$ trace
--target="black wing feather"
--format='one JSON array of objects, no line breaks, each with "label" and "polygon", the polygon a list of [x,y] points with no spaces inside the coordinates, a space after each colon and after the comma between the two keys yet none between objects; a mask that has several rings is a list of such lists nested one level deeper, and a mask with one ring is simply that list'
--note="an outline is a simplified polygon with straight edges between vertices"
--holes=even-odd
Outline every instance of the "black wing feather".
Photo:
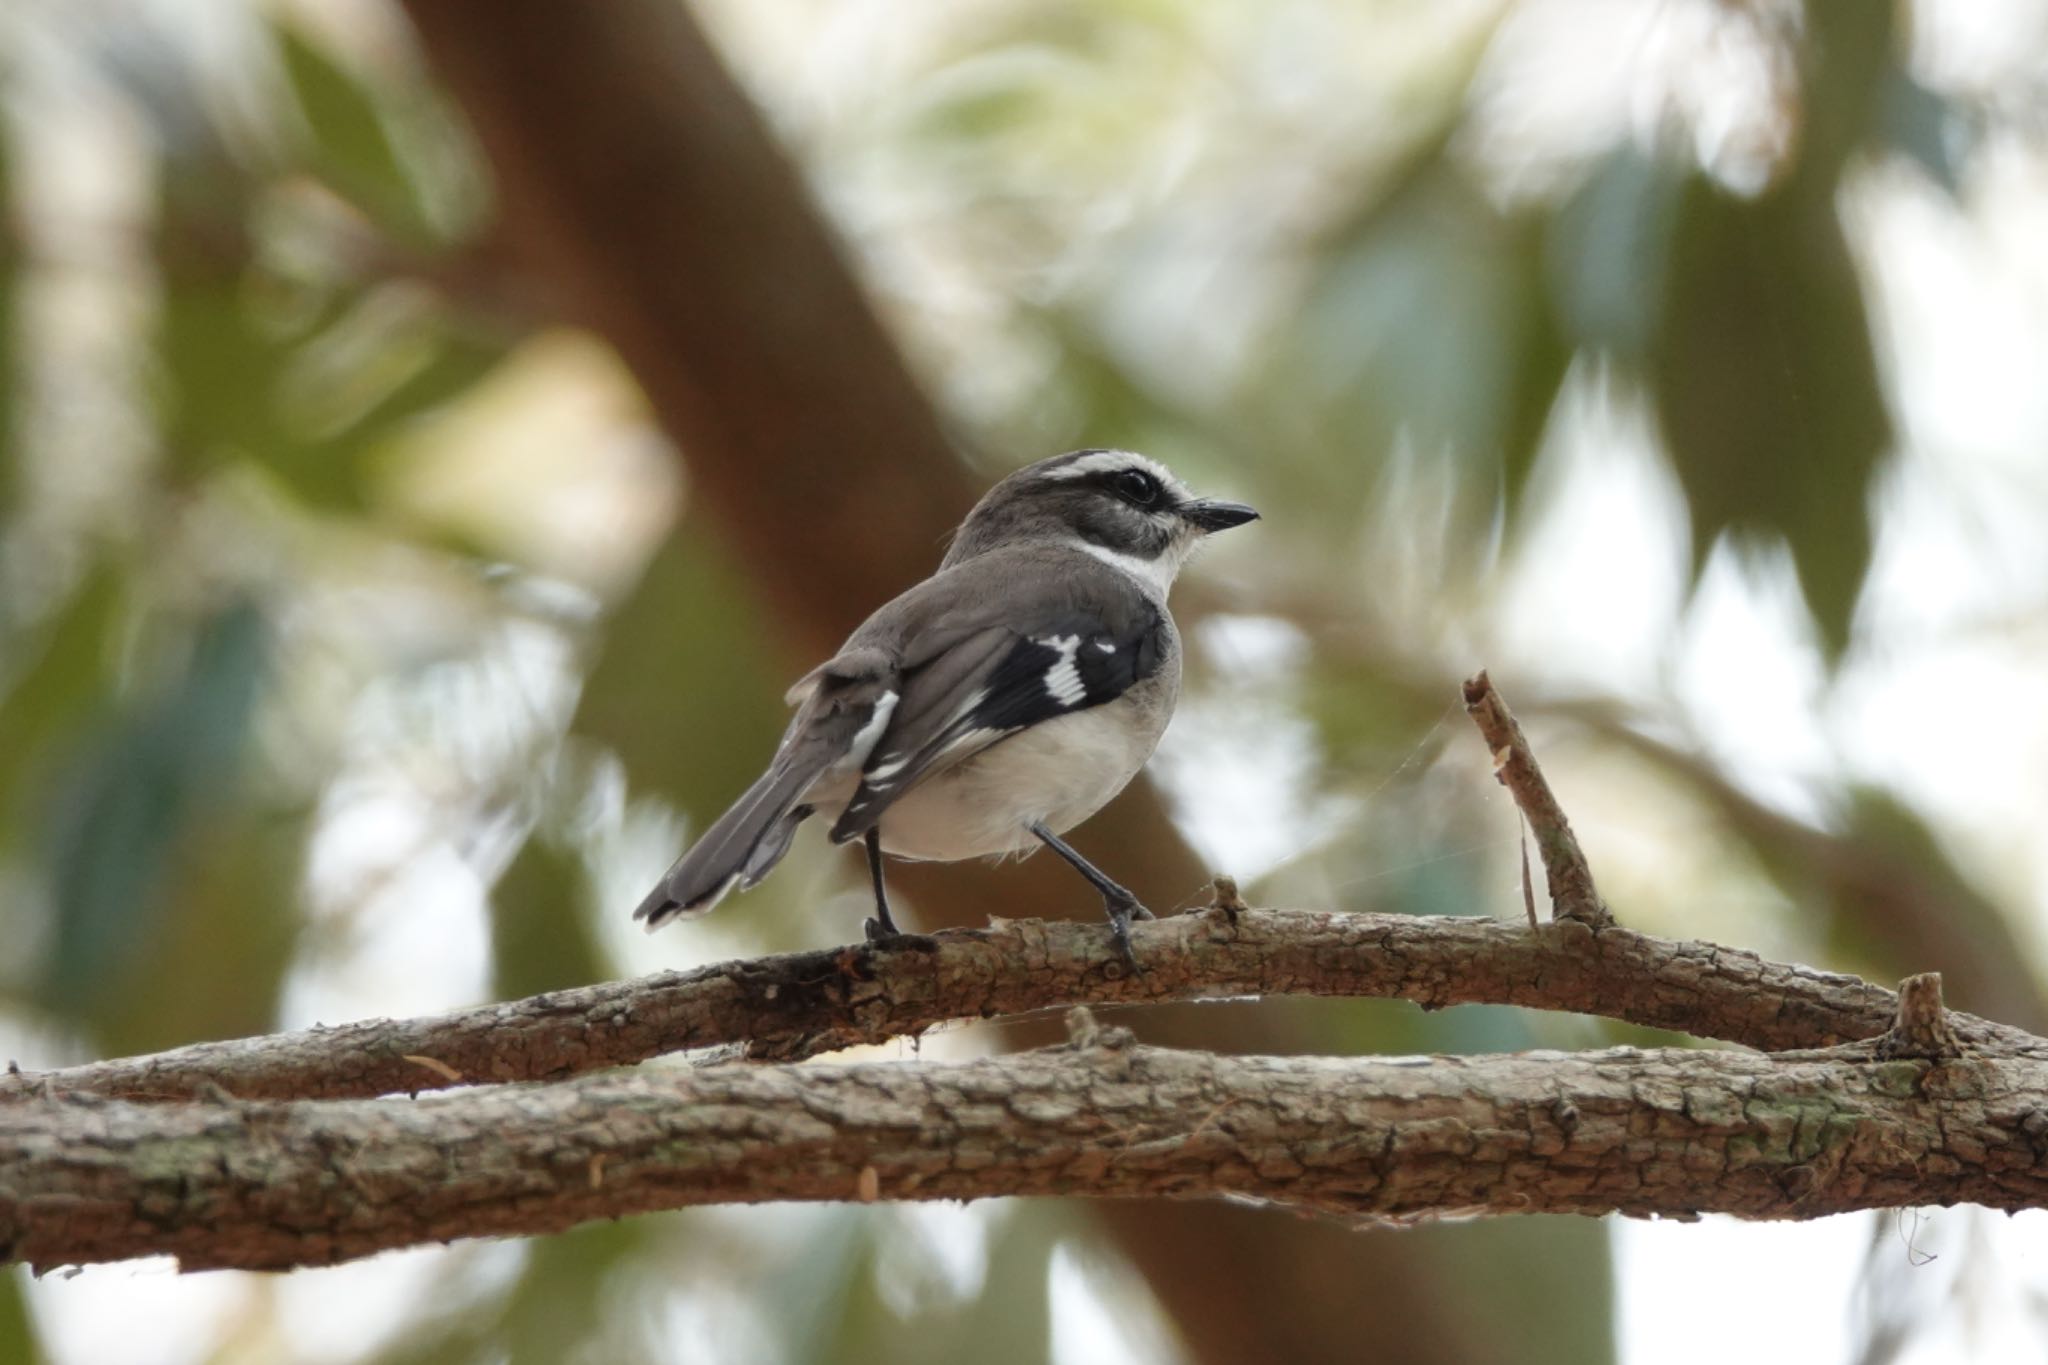
[{"label": "black wing feather", "polygon": [[1069,610],[1027,635],[1003,630],[998,648],[989,651],[989,662],[969,676],[947,678],[950,705],[937,707],[918,695],[922,669],[905,674],[903,702],[895,724],[880,739],[864,768],[862,781],[830,833],[836,843],[858,838],[881,819],[889,805],[935,771],[943,770],[1030,726],[1113,700],[1159,668],[1163,636],[1163,619],[1148,605],[1119,630],[1094,614]]}]

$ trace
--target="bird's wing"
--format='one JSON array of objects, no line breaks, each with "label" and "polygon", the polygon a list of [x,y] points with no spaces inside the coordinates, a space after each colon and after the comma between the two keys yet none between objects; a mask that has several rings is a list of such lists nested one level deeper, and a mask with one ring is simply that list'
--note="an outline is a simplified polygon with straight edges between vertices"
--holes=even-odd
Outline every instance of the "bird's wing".
[{"label": "bird's wing", "polygon": [[1021,612],[1015,599],[1005,602],[1004,623],[984,625],[902,673],[899,701],[887,727],[866,759],[861,782],[830,833],[837,843],[859,837],[877,823],[890,805],[915,785],[1029,726],[1113,700],[1160,667],[1164,625],[1158,608],[1137,593],[1116,600],[1112,611],[1075,605],[1070,594]]}]

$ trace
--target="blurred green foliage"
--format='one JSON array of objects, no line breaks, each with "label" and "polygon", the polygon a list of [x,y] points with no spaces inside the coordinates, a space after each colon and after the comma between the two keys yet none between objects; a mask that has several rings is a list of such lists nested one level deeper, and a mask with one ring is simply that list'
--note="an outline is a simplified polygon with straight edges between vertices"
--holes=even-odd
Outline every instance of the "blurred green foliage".
[{"label": "blurred green foliage", "polygon": [[[763,755],[772,751],[788,717],[781,693],[803,670],[789,667],[770,630],[761,629],[764,608],[708,536],[686,532],[666,539],[634,588],[613,611],[584,683],[574,726],[579,734],[619,755],[636,789],[664,792],[700,828],[718,816],[732,796],[758,776]],[[656,734],[690,739],[681,743],[649,743]]]},{"label": "blurred green foliage", "polygon": [[387,91],[382,98],[313,42],[291,28],[279,28],[275,35],[290,89],[309,134],[306,156],[307,167],[322,185],[350,201],[384,229],[411,245],[432,247],[435,237],[416,187],[393,142],[380,109],[393,98]]},{"label": "blurred green foliage", "polygon": [[[592,812],[604,763],[700,828],[750,776],[785,721],[779,693],[798,672],[711,529],[688,514],[616,579],[554,584],[528,542],[444,527],[405,501],[393,452],[430,422],[464,411],[516,442],[485,383],[553,322],[518,312],[470,152],[438,96],[406,62],[382,65],[252,10],[241,19],[269,77],[238,93],[174,50],[113,58],[85,20],[44,34],[98,74],[90,94],[154,130],[137,210],[92,267],[128,293],[89,318],[130,346],[85,388],[31,361],[73,321],[21,305],[85,269],[21,226],[20,157],[0,160],[0,522],[0,927],[25,949],[0,955],[0,1004],[76,1050],[132,1051],[271,1028],[295,973],[320,969],[308,903],[368,898],[354,886],[307,896],[315,838],[392,773],[491,890],[488,989],[509,997],[613,976]],[[1280,618],[1306,647],[1273,692],[1308,737],[1307,796],[1349,803],[1338,828],[1267,879],[1276,898],[1414,913],[1514,912],[1511,829],[1445,723],[1454,678],[1500,588],[1501,546],[1546,513],[1533,497],[1572,386],[1594,375],[1647,410],[1688,514],[1694,575],[1724,541],[1785,547],[1829,663],[1852,655],[1894,425],[1867,277],[1843,223],[1844,189],[1871,163],[1902,157],[1951,195],[1967,184],[1990,117],[1914,75],[1888,5],[1812,3],[1802,26],[1759,32],[1791,71],[1783,154],[1750,183],[1674,124],[1617,134],[1535,192],[1508,192],[1470,144],[1492,21],[1417,63],[1383,127],[1349,123],[1337,100],[1295,125],[1259,106],[1198,7],[1040,5],[940,38],[898,98],[918,116],[844,121],[939,184],[1004,306],[964,373],[1030,373],[1010,400],[978,397],[972,438],[1007,461],[1082,442],[1153,448],[1266,507],[1271,537],[1206,608]],[[651,1303],[671,1279],[754,1300],[783,1360],[1041,1361],[1049,1350],[1048,1266],[1063,1241],[1107,1257],[1073,1209],[1024,1206],[995,1219],[984,1285],[972,1298],[907,1309],[878,1284],[905,1242],[886,1210],[853,1211],[745,1285],[714,1273],[733,1236],[702,1216],[591,1228],[535,1243],[503,1292],[407,1324],[385,1362],[650,1359]],[[1651,740],[1612,710],[1569,716],[1710,813],[1848,966],[1923,968],[1928,905],[1958,907],[1947,927],[2007,1015],[2029,1023],[2040,1002],[2003,908],[1906,799],[1834,773],[1831,825],[1787,817],[1697,752]],[[1506,1359],[1594,1362],[1611,1354],[1601,1229],[1532,1222],[1435,1231],[1415,1244],[1447,1298],[1484,1292],[1493,1315],[1543,1328],[1497,1344]],[[1516,1013],[1277,1001],[1333,1049],[1486,1050],[1556,1043],[1573,1029]],[[421,658],[479,660],[512,618],[547,643],[571,705],[431,692]],[[1217,281],[1258,295],[1227,364],[1183,365],[1172,305]],[[143,453],[127,464],[62,440],[77,395],[125,414]],[[1204,231],[1229,251],[1133,304],[1118,291]],[[1161,173],[1175,100],[1215,108],[1185,179]],[[475,501],[572,502],[508,462],[469,486]],[[31,1356],[22,1289],[0,1286],[0,1359]],[[477,585],[509,578],[578,602],[554,618]],[[1268,162],[1311,166],[1276,212]],[[14,141],[34,144],[38,93],[23,87]],[[794,932],[768,912],[757,942]],[[1190,668],[1197,694],[1227,670]],[[1660,699],[1608,697],[1634,716]]]},{"label": "blurred green foliage", "polygon": [[22,377],[19,371],[20,325],[16,314],[24,254],[14,216],[13,179],[10,166],[10,151],[4,138],[0,138],[0,529],[13,517],[22,494],[17,484],[22,475],[17,424]]},{"label": "blurred green foliage", "polygon": [[492,933],[492,988],[497,998],[514,999],[604,979],[610,965],[594,936],[592,907],[587,906],[590,885],[582,859],[554,838],[538,835],[527,840],[494,889]]},{"label": "blurred green foliage", "polygon": [[[187,876],[211,861],[260,866],[255,840],[221,817],[239,783],[243,747],[262,686],[269,650],[263,616],[252,603],[237,602],[196,626],[186,667],[156,695],[140,697],[97,724],[86,722],[92,737],[60,761],[46,791],[41,845],[48,850],[55,922],[51,955],[40,979],[49,1004],[85,1019],[107,1021],[114,1048],[133,1047],[137,1029],[122,1027],[123,1005],[136,1001],[136,989],[171,966],[207,968],[206,957],[166,950],[169,943],[192,936],[213,954],[250,946],[247,932],[214,936],[207,919],[262,911],[272,896],[269,882],[240,887],[216,885],[182,905],[176,893]],[[261,994],[247,1000],[214,999],[259,1027],[270,1012]],[[227,846],[210,859],[192,843],[220,839]],[[142,1029],[144,1041],[177,1037]]]}]

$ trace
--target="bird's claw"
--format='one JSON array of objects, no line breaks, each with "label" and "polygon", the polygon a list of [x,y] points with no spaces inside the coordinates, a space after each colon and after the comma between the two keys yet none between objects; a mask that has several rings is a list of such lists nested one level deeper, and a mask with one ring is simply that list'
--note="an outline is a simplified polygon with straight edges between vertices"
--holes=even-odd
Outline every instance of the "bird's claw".
[{"label": "bird's claw", "polygon": [[1135,920],[1150,920],[1155,917],[1147,908],[1135,901],[1124,903],[1112,900],[1106,904],[1114,943],[1122,960],[1132,975],[1143,975],[1143,969],[1136,958],[1129,925]]}]

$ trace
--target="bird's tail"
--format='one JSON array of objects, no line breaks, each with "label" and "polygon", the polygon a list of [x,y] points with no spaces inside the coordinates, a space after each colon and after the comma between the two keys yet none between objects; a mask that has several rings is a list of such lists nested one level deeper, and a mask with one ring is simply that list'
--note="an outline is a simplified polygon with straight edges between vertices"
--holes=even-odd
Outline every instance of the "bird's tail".
[{"label": "bird's tail", "polygon": [[744,890],[758,882],[787,852],[797,826],[812,810],[798,802],[817,774],[809,766],[777,763],[747,790],[679,859],[633,913],[650,931],[672,920],[709,912],[735,885]]}]

